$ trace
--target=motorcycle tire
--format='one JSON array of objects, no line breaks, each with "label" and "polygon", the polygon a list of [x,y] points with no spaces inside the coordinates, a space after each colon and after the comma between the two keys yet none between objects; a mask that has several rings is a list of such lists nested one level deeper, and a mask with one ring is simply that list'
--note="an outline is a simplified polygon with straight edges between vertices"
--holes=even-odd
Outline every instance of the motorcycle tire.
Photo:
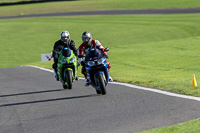
[{"label": "motorcycle tire", "polygon": [[70,70],[66,70],[64,73],[64,81],[67,82],[67,89],[72,89],[72,71]]},{"label": "motorcycle tire", "polygon": [[98,94],[101,94],[101,91],[100,90],[96,90],[97,95]]},{"label": "motorcycle tire", "polygon": [[63,85],[63,88],[66,89],[69,87],[67,85]]},{"label": "motorcycle tire", "polygon": [[101,94],[104,95],[106,94],[106,91],[105,82],[104,82],[102,73],[99,73],[97,76],[99,83],[100,88],[101,90]]}]

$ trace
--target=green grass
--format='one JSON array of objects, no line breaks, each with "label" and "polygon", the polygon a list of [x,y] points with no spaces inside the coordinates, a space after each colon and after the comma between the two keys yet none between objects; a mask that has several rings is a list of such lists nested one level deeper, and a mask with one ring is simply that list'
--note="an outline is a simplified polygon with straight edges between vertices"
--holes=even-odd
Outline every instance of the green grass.
[{"label": "green grass", "polygon": [[[39,65],[51,68],[52,62],[44,63],[40,63],[40,55],[46,53],[50,53],[52,50],[54,42],[59,39],[59,35],[62,30],[66,29],[70,31],[71,37],[76,43],[78,47],[81,43],[81,36],[82,32],[88,30],[93,34],[93,38],[100,40],[105,47],[110,47],[109,56],[109,60],[112,66],[110,74],[113,76],[114,80],[131,83],[138,85],[168,90],[178,93],[186,94],[187,95],[200,96],[200,92],[199,87],[192,88],[192,74],[195,73],[198,83],[200,77],[199,52],[198,48],[200,44],[200,14],[189,14],[185,15],[126,15],[104,16],[90,16],[70,17],[38,18],[11,19],[7,20],[0,20],[1,35],[0,44],[1,49],[0,50],[2,56],[0,67],[11,67],[29,64]],[[80,71],[78,76],[81,76]]]},{"label": "green grass", "polygon": [[0,4],[1,3],[14,2],[27,1],[32,1],[30,0],[0,0]]},{"label": "green grass", "polygon": [[[49,18],[34,18],[14,19],[0,20],[0,54],[1,52],[0,68],[5,67],[13,67],[23,65],[37,65],[51,69],[52,62],[40,62],[40,54],[50,53],[54,43],[59,37],[60,32],[65,29],[70,31],[71,37],[76,43],[78,47],[81,42],[81,33],[86,30],[90,31],[95,39],[100,40],[105,47],[110,47],[109,56],[109,60],[112,66],[110,74],[116,80],[151,87],[168,90],[179,93],[196,96],[200,97],[200,87],[191,88],[192,76],[194,72],[198,83],[200,78],[199,62],[200,28],[200,14],[183,14],[181,15],[126,15],[104,16],[59,17]],[[61,2],[39,4],[11,6],[0,8],[0,16],[13,15],[19,15],[22,11],[24,14],[35,13],[57,12],[83,10],[110,9],[124,9],[157,8],[178,8],[199,7],[200,1],[196,0],[170,0],[166,1],[156,0],[103,0],[99,1],[95,0],[81,0],[83,1]],[[199,119],[169,127],[162,128],[144,132],[152,133],[199,133]],[[80,71],[79,67],[79,76],[81,76]]]},{"label": "green grass", "polygon": [[200,131],[200,119],[196,119],[198,120],[194,120],[187,122],[172,126],[168,127],[158,128],[160,129],[155,129],[147,131],[141,132],[142,133],[199,133]]},{"label": "green grass", "polygon": [[167,8],[191,8],[200,7],[200,1],[198,0],[168,0],[164,1],[158,0],[112,0],[80,0],[78,1],[71,1],[57,2],[53,2],[33,4],[21,5],[2,7],[0,9],[0,16],[15,15],[20,15],[22,11],[24,14],[39,13],[58,12],[74,11],[87,10],[93,10],[112,9],[140,9]]}]

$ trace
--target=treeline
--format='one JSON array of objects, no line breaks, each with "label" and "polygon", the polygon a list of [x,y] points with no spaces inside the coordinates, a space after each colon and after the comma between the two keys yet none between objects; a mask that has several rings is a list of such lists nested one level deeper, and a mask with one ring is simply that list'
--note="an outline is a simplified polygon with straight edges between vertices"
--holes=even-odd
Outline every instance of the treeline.
[{"label": "treeline", "polygon": [[29,4],[38,3],[51,2],[65,1],[78,1],[76,0],[32,0],[28,1],[24,1],[10,2],[6,2],[0,3],[0,6],[7,6],[16,5]]}]

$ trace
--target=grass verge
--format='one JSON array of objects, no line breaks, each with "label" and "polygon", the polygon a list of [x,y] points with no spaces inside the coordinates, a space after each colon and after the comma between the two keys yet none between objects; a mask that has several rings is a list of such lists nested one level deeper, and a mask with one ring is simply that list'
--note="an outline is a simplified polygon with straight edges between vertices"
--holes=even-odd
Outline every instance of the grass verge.
[{"label": "grass verge", "polygon": [[192,120],[188,122],[178,124],[178,125],[171,126],[169,127],[165,127],[157,129],[155,129],[147,131],[141,132],[142,133],[199,133],[200,131],[200,119],[195,119],[197,120]]},{"label": "grass verge", "polygon": [[[196,96],[200,96],[199,87],[195,88],[191,87],[192,75],[194,73],[196,74],[197,82],[199,82],[199,56],[198,49],[200,42],[200,14],[188,14],[186,15],[153,15],[149,16],[145,15],[132,15],[98,16],[66,17],[44,18],[33,18],[5,20],[0,20],[1,35],[0,42],[0,50],[1,56],[0,67],[12,67],[30,64],[45,67],[51,69],[52,62],[40,62],[40,54],[46,53],[50,53],[52,49],[54,41],[59,40],[59,33],[65,29],[70,31],[71,37],[77,44],[78,47],[81,42],[81,33],[86,30],[90,31],[93,35],[94,39],[100,40],[105,47],[110,47],[109,60],[112,66],[110,75],[116,80],[146,86],[169,90],[174,92]],[[187,123],[181,124],[175,126],[152,130],[147,132],[160,132],[165,133],[181,132],[195,133],[199,132],[199,120],[194,120]],[[80,71],[78,76],[81,76]]]},{"label": "grass verge", "polygon": [[[58,12],[78,11],[87,10],[91,10],[120,9],[144,9],[165,8],[195,8],[200,7],[200,1],[196,0],[189,0],[191,1],[185,0],[174,0],[176,1],[170,0],[167,1],[155,0],[108,0],[80,0],[76,1],[70,1],[56,2],[52,2],[33,4],[20,5],[12,6],[2,6],[0,9],[0,16],[17,15],[21,15],[22,11],[24,15],[27,14],[41,13]],[[12,1],[16,1],[18,0],[14,0]]]},{"label": "grass verge", "polygon": [[195,73],[198,83],[200,73],[199,56],[198,49],[200,42],[200,25],[199,27],[200,18],[200,14],[189,14],[185,15],[131,15],[99,16],[62,17],[46,18],[29,18],[10,20],[0,20],[1,36],[0,43],[2,58],[0,67],[10,67],[31,64],[39,65],[51,68],[51,63],[40,63],[40,55],[51,52],[55,41],[60,38],[59,35],[62,30],[66,29],[71,32],[71,37],[76,43],[78,47],[81,43],[81,35],[83,31],[89,31],[93,34],[93,38],[101,41],[104,47],[110,47],[109,56],[109,60],[112,66],[110,74],[113,76],[114,80],[131,83],[138,85],[168,90],[178,93],[186,94],[187,95],[200,96],[199,87],[193,88],[192,85],[192,74]]}]

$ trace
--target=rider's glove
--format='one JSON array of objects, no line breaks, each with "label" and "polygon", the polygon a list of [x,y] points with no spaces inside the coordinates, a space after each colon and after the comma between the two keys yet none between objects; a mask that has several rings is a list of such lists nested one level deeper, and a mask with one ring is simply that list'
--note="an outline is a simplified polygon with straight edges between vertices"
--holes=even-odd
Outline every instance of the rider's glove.
[{"label": "rider's glove", "polygon": [[104,54],[105,58],[108,59],[108,55],[106,54]]},{"label": "rider's glove", "polygon": [[84,66],[85,62],[84,64],[84,61],[81,61],[81,66]]}]

